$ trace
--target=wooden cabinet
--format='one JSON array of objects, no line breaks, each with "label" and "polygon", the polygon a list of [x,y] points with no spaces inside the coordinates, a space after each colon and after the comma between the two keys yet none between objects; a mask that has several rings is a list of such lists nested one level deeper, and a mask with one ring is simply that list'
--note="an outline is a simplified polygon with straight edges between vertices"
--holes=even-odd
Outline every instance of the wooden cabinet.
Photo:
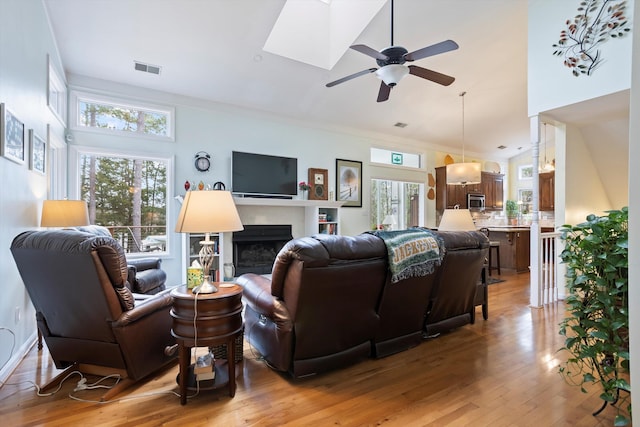
[{"label": "wooden cabinet", "polygon": [[530,259],[530,231],[526,229],[499,231],[492,229],[490,230],[490,240],[500,242],[500,261],[501,269],[505,269],[514,270],[519,273],[529,271]]},{"label": "wooden cabinet", "polygon": [[485,196],[485,211],[500,211],[503,209],[504,187],[504,176],[503,174],[488,172],[482,172],[481,194],[482,192]]},{"label": "wooden cabinet", "polygon": [[335,235],[339,234],[339,208],[335,207],[311,206],[305,207],[305,213],[306,235],[309,236],[316,234],[330,234]]},{"label": "wooden cabinet", "polygon": [[555,208],[554,200],[555,196],[555,171],[551,172],[539,173],[539,204],[540,202],[539,211],[553,211]]},{"label": "wooden cabinet", "polygon": [[486,172],[482,172],[481,183],[464,186],[460,185],[450,185],[446,184],[446,166],[436,168],[436,209],[440,214],[446,209],[454,208],[456,204],[461,208],[468,208],[467,203],[467,193],[480,193],[485,195],[486,211],[499,211],[503,209],[503,200],[504,192],[503,187],[504,179],[504,175],[496,173]]}]

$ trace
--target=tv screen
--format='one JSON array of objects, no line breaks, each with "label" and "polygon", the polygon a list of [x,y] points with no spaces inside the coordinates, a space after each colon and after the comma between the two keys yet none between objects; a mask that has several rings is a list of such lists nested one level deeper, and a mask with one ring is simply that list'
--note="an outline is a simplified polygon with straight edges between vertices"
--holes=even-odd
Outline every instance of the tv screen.
[{"label": "tv screen", "polygon": [[253,196],[291,197],[297,194],[297,159],[285,157],[232,151],[232,191],[237,194],[242,194]]}]

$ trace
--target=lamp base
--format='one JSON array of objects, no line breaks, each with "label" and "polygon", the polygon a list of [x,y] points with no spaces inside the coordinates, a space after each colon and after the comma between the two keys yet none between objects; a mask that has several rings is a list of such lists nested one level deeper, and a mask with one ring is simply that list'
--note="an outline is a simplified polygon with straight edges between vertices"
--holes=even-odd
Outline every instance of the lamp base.
[{"label": "lamp base", "polygon": [[210,281],[210,276],[206,275],[202,284],[200,285],[195,287],[192,292],[195,294],[207,294],[214,293],[218,292],[218,288]]}]

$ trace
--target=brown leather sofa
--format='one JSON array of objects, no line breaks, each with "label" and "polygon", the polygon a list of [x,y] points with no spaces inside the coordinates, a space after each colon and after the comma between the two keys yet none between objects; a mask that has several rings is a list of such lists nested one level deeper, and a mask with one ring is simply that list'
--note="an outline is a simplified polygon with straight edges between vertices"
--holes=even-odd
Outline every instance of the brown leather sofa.
[{"label": "brown leather sofa", "polygon": [[244,287],[245,317],[245,338],[264,358],[273,369],[290,372],[294,377],[302,377],[338,368],[367,357],[381,357],[419,345],[425,335],[435,335],[470,322],[475,308],[475,298],[483,263],[489,248],[488,239],[480,232],[433,232],[443,240],[446,248],[442,264],[431,274],[391,283],[385,244],[380,238],[370,234],[351,236],[318,235],[291,240],[278,253],[271,275],[244,274],[236,281]]},{"label": "brown leather sofa", "polygon": [[119,373],[124,379],[102,398],[109,398],[131,384],[175,360],[175,356],[165,354],[165,350],[176,343],[171,334],[172,321],[170,314],[172,299],[167,290],[137,302],[128,286],[128,265],[122,248],[114,238],[68,229],[63,230],[27,231],[14,238],[11,247],[12,254],[36,312],[37,324],[57,368],[66,368],[103,375]]}]

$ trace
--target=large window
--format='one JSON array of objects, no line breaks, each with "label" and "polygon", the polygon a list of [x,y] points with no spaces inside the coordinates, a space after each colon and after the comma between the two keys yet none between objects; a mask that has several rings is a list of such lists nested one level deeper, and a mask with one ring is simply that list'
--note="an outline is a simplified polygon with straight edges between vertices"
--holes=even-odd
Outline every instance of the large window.
[{"label": "large window", "polygon": [[155,252],[164,252],[167,248],[168,189],[167,184],[170,180],[170,159],[142,157],[130,155],[94,152],[90,150],[77,149],[77,155],[80,198],[88,202],[90,222],[107,227],[128,253]]},{"label": "large window", "polygon": [[372,179],[371,184],[371,229],[377,229],[398,230],[416,226],[423,226],[424,210],[424,201],[422,196],[424,193],[424,184],[389,180],[376,179]]},{"label": "large window", "polygon": [[169,107],[137,102],[136,103],[104,96],[74,91],[72,95],[72,128],[98,132],[117,133],[123,135],[139,136],[151,138],[167,139],[174,140],[173,126],[174,116],[174,109]]}]

